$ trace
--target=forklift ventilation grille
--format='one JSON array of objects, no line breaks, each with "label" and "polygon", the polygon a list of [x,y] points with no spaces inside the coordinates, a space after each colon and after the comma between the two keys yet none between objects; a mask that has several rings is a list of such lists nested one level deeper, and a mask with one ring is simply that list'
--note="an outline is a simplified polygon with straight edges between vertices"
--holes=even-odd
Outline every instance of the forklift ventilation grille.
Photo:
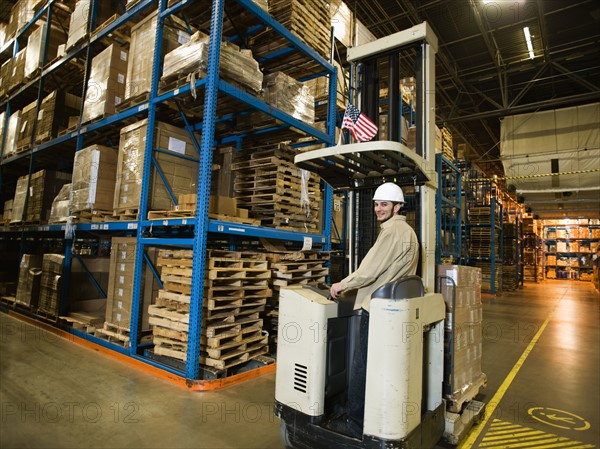
[{"label": "forklift ventilation grille", "polygon": [[294,389],[303,393],[306,393],[307,389],[307,367],[296,363],[294,371]]}]

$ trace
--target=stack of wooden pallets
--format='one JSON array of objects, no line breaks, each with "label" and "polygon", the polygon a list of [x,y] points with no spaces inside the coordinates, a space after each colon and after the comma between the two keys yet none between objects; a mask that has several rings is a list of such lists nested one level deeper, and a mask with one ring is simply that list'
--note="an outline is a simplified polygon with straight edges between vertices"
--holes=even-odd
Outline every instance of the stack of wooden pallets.
[{"label": "stack of wooden pallets", "polygon": [[[261,225],[271,227],[309,232],[318,232],[320,224],[318,213],[321,201],[320,180],[317,176],[305,171],[305,179],[302,178],[302,171],[292,164],[290,150],[282,146],[254,152],[248,156],[242,157],[232,165],[232,169],[235,173],[234,189],[238,207],[249,209],[253,217],[261,220]],[[303,204],[302,197],[302,187],[304,181],[308,202]]]},{"label": "stack of wooden pallets", "polygon": [[[269,5],[269,14],[320,55],[328,61],[330,51],[330,32],[331,20],[328,5],[324,0],[270,0]],[[314,60],[298,52],[289,52],[275,58],[268,58],[260,63],[270,72],[284,70],[292,76],[304,74],[308,71],[318,72],[321,68]],[[266,57],[270,54],[291,47],[289,42],[271,29],[267,29],[253,40],[252,49],[254,57],[258,59]]]},{"label": "stack of wooden pallets", "polygon": [[267,257],[270,261],[271,265],[273,294],[267,303],[267,309],[265,315],[265,321],[264,325],[269,335],[269,348],[271,353],[275,352],[277,341],[278,319],[279,291],[282,287],[286,287],[300,285],[311,285],[315,286],[326,282],[326,278],[329,274],[329,268],[327,265],[330,259],[330,255],[328,252],[306,251],[301,252],[275,253],[268,253]]},{"label": "stack of wooden pallets", "polygon": [[[223,370],[247,361],[267,352],[267,338],[263,333],[261,314],[264,310],[267,299],[271,294],[268,284],[270,271],[264,255],[240,252],[211,250],[207,253],[205,286],[203,302],[200,364],[211,369]],[[163,285],[155,304],[149,307],[150,322],[153,326],[154,353],[186,361],[189,333],[193,251],[180,250],[160,250],[158,264],[162,267],[161,278]]]}]

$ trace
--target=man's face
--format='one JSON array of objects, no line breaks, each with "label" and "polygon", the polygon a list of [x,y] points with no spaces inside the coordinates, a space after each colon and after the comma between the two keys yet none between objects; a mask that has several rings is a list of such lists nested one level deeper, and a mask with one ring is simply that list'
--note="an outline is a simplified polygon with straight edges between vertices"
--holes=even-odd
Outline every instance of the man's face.
[{"label": "man's face", "polygon": [[374,209],[376,216],[377,220],[380,224],[383,223],[391,218],[399,208],[399,205],[395,204],[390,201],[374,201]]}]

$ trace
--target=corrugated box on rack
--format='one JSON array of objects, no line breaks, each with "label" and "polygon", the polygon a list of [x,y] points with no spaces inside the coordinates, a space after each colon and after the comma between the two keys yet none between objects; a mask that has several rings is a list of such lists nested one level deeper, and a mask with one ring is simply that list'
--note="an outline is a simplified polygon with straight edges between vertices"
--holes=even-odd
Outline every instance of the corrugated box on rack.
[{"label": "corrugated box on rack", "polygon": [[7,36],[7,40],[12,39],[23,26],[30,22],[34,15],[33,6],[37,0],[18,0],[12,7],[9,22],[6,29]]},{"label": "corrugated box on rack", "polygon": [[16,294],[16,303],[27,306],[36,307],[39,296],[39,292],[41,276],[42,257],[34,254],[23,254],[19,268],[19,276]]},{"label": "corrugated box on rack", "polygon": [[72,212],[87,210],[100,210],[107,211],[112,210],[113,206],[118,157],[118,150],[109,147],[98,145],[92,145],[75,153],[72,182],[73,190]]},{"label": "corrugated box on rack", "polygon": [[3,221],[5,224],[9,223],[12,217],[12,212],[14,199],[11,199],[4,202],[3,213]]},{"label": "corrugated box on rack", "polygon": [[6,90],[6,93],[9,93],[21,86],[23,84],[24,80],[25,59],[26,55],[26,48],[22,48],[13,58],[9,68]]},{"label": "corrugated box on rack", "polygon": [[[58,172],[50,170],[41,170],[31,175],[28,188],[28,175],[22,176],[18,179],[13,206],[13,214],[11,222],[19,222],[23,221],[43,223],[47,221],[50,215],[52,203],[62,186],[70,181],[71,175],[68,173]],[[23,214],[26,198],[27,200],[27,210]]]},{"label": "corrugated box on rack", "polygon": [[66,42],[67,37],[63,30],[53,24],[50,29],[49,38],[46,48],[46,60],[43,62],[43,57],[45,45],[45,36],[48,25],[44,22],[39,22],[38,26],[29,37],[26,49],[26,57],[24,71],[24,77],[27,79],[35,75],[44,63],[48,63],[54,60],[57,55],[59,45]]},{"label": "corrugated box on rack", "polygon": [[[136,248],[136,237],[113,237],[112,241],[107,295],[106,322],[120,328],[129,329],[131,322],[133,283],[134,284]],[[141,312],[140,331],[149,329],[147,310],[149,305],[154,303],[159,287],[158,283],[152,272],[144,263],[142,271],[142,279],[140,308]],[[154,265],[159,251],[155,248],[147,248],[146,253]]]},{"label": "corrugated box on rack", "polygon": [[37,117],[36,134],[35,142],[39,143],[48,141],[58,136],[58,133],[68,127],[68,123],[69,115],[78,114],[81,98],[75,95],[60,90],[56,90],[48,95],[42,100]]},{"label": "corrugated box on rack", "polygon": [[315,114],[314,109],[314,96],[311,94],[310,89],[306,84],[299,82],[282,72],[276,72],[265,76],[263,83],[263,97],[266,102],[287,113],[297,119],[309,124],[314,123]]},{"label": "corrugated box on rack", "polygon": [[9,119],[6,132],[6,136],[4,149],[3,156],[5,158],[9,157],[16,153],[18,132],[20,127],[20,122],[21,112],[22,111],[18,110],[11,115]]},{"label": "corrugated box on rack", "polygon": [[12,59],[8,59],[0,65],[0,98],[3,98],[8,92],[8,86],[10,82],[10,74],[12,70]]},{"label": "corrugated box on rack", "polygon": [[[125,98],[132,98],[146,93],[150,91],[150,87],[154,57],[154,46],[148,43],[154,43],[157,23],[157,12],[154,12],[132,28],[131,33],[129,59],[127,69]],[[190,37],[185,23],[174,15],[170,15],[170,20],[165,22],[163,29],[162,54],[160,57],[174,50],[182,44],[188,42]]]},{"label": "corrugated box on rack", "polygon": [[44,254],[42,262],[42,271],[40,285],[40,296],[38,309],[51,316],[58,316],[59,300],[61,294],[63,270],[64,260],[65,256],[60,254]]},{"label": "corrugated box on rack", "polygon": [[480,268],[455,265],[437,265],[438,288],[443,297],[446,304],[445,343],[446,347],[445,354],[444,393],[447,398],[454,399],[461,399],[462,395],[471,388],[480,386],[485,377],[481,370],[482,354],[482,310],[481,297],[482,273]]},{"label": "corrugated box on rack", "polygon": [[[206,75],[208,64],[209,37],[201,32],[196,32],[191,37],[189,41],[165,55],[163,74],[163,81],[183,76],[189,73],[195,72],[199,78]],[[220,73],[222,78],[227,81],[232,82],[255,93],[261,92],[263,76],[258,63],[252,56],[251,51],[242,49],[230,42],[223,42],[221,46],[220,65]]]},{"label": "corrugated box on rack", "polygon": [[31,145],[32,136],[36,115],[37,101],[34,101],[23,108],[21,112],[20,121],[20,125],[18,131],[16,145],[17,153],[28,149]]},{"label": "corrugated box on rack", "polygon": [[127,71],[128,51],[123,47],[116,44],[112,44],[92,59],[90,77],[88,81],[86,96],[83,108],[82,122],[85,123],[102,116],[107,115],[113,115],[116,111],[116,106],[121,103],[125,96],[126,76]]},{"label": "corrugated box on rack", "polygon": [[[65,48],[67,51],[87,37],[90,4],[90,0],[79,0],[76,4],[72,14],[71,15],[68,36]],[[114,14],[114,8],[111,1],[98,1],[96,9],[96,17],[95,24],[103,24],[110,16]]]},{"label": "corrugated box on rack", "polygon": [[67,222],[70,215],[70,207],[72,188],[72,184],[64,184],[52,203],[49,219],[49,223],[63,223]]},{"label": "corrugated box on rack", "polygon": [[[157,121],[154,133],[154,148],[162,150],[153,154],[161,170],[168,182],[175,198],[179,195],[197,192],[198,163],[177,156],[181,155],[196,158],[198,157],[192,138],[186,130]],[[143,167],[144,163],[147,127],[147,119],[121,129],[118,165],[113,207],[117,211],[121,209],[135,209],[139,208]],[[149,210],[172,210],[174,204],[161,178],[154,167],[151,172],[149,199]],[[200,142],[200,136],[196,136],[197,141]]]}]

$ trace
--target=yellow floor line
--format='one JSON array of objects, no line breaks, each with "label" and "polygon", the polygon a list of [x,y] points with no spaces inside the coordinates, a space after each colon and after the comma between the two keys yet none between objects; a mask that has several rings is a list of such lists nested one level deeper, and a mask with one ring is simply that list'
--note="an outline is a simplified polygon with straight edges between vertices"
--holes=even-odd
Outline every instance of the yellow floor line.
[{"label": "yellow floor line", "polygon": [[556,305],[536,334],[534,336],[525,350],[520,357],[488,404],[487,404],[484,418],[473,430],[469,435],[458,447],[458,449],[471,449],[477,439],[509,387],[524,363],[530,353],[553,316],[556,307]]}]

